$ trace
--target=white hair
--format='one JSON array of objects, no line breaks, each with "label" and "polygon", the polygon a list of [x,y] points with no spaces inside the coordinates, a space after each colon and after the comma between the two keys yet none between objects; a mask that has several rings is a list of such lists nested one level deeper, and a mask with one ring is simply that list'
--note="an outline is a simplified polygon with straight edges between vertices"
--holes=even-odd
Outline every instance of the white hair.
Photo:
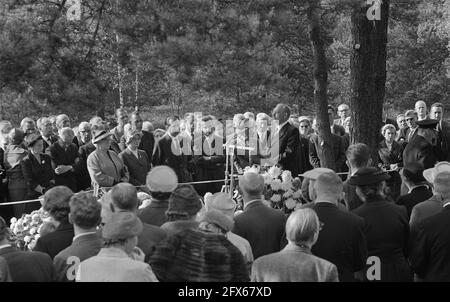
[{"label": "white hair", "polygon": [[315,234],[319,232],[320,226],[320,222],[318,217],[314,210],[309,208],[299,209],[293,212],[289,217],[286,223],[285,232],[286,230],[286,236],[289,241],[298,245],[306,243],[313,242]]},{"label": "white hair", "polygon": [[248,119],[252,119],[254,120],[255,118],[254,114],[251,112],[245,112],[244,114],[244,118]]},{"label": "white hair", "polygon": [[83,129],[87,127],[89,129],[91,129],[91,127],[90,123],[89,123],[85,121],[84,121],[80,123],[78,127],[78,131],[79,130]]},{"label": "white hair", "polygon": [[26,117],[23,119],[22,120],[20,124],[20,128],[22,128],[23,129],[26,124],[31,123],[35,124],[35,121],[32,119],[28,117]]},{"label": "white hair", "polygon": [[270,120],[270,116],[268,114],[264,113],[258,113],[256,117],[257,120],[265,120],[269,121]]},{"label": "white hair", "polygon": [[387,130],[389,129],[394,130],[395,133],[396,129],[394,125],[390,124],[387,124],[385,125],[381,128],[381,133],[384,137],[384,135],[386,131]]},{"label": "white hair", "polygon": [[152,123],[148,121],[144,121],[142,127],[142,129],[143,131],[152,132],[154,131],[154,127]]},{"label": "white hair", "polygon": [[434,179],[433,186],[434,186],[433,190],[435,194],[436,193],[440,195],[446,200],[450,199],[450,172],[439,172]]},{"label": "white hair", "polygon": [[71,121],[70,120],[70,118],[65,114],[61,114],[56,117],[56,124],[57,128],[61,128],[62,126],[62,121],[67,120]]},{"label": "white hair", "polygon": [[64,136],[67,133],[72,133],[70,134],[74,135],[74,132],[72,128],[68,127],[64,127],[64,128],[59,129],[58,133],[60,137]]}]

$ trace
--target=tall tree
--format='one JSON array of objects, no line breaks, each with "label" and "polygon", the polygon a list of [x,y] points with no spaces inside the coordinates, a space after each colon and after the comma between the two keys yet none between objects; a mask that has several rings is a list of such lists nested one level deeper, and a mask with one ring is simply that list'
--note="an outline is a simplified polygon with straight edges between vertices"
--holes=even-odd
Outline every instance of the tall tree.
[{"label": "tall tree", "polygon": [[317,115],[318,133],[319,141],[323,142],[323,150],[325,162],[321,162],[321,166],[336,170],[336,167],[334,159],[333,149],[330,144],[332,141],[330,123],[328,115],[327,85],[328,77],[328,71],[326,58],[324,44],[321,34],[320,17],[320,0],[308,0],[307,17],[308,15],[309,24],[308,28],[313,57],[314,98]]},{"label": "tall tree", "polygon": [[379,131],[382,124],[382,115],[385,92],[386,74],[387,42],[389,11],[390,0],[376,0],[375,3],[381,6],[375,9],[375,15],[373,20],[370,20],[368,15],[374,7],[358,1],[354,4],[351,15],[351,27],[353,47],[350,57],[350,70],[352,119],[351,131],[352,143],[358,142],[367,144],[373,152],[373,159],[377,160],[376,151],[379,140]]}]

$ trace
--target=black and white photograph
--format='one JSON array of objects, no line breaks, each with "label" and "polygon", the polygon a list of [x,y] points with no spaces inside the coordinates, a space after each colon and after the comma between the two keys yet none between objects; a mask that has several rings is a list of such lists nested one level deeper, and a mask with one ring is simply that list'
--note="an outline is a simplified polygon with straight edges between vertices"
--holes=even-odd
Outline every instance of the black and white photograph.
[{"label": "black and white photograph", "polygon": [[281,283],[394,283],[450,282],[450,0],[0,0],[0,282],[56,283],[111,282],[169,282],[167,298],[193,297],[206,300],[222,297],[277,297],[285,290]]}]

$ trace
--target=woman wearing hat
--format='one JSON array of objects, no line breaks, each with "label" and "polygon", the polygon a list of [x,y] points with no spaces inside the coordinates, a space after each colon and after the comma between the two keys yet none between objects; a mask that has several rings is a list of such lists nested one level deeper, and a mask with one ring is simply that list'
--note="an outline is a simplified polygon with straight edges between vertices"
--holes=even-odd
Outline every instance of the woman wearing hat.
[{"label": "woman wearing hat", "polygon": [[125,133],[125,139],[126,149],[119,154],[119,157],[123,162],[127,168],[130,176],[129,181],[132,185],[137,186],[144,186],[146,182],[146,176],[151,168],[148,157],[145,151],[137,149],[141,142],[142,132],[135,130]]},{"label": "woman wearing hat", "polygon": [[390,178],[387,182],[388,187],[391,189],[391,197],[395,200],[399,197],[400,193],[401,179],[399,173],[397,172],[398,168],[403,167],[403,146],[395,140],[396,134],[396,128],[391,124],[387,124],[382,127],[381,133],[384,138],[380,143],[378,147],[379,165],[382,168],[386,170],[397,170],[395,171],[389,172]]},{"label": "woman wearing hat", "polygon": [[196,222],[197,215],[202,209],[202,203],[198,194],[192,185],[182,184],[173,190],[169,198],[168,207],[166,212],[167,220],[161,227],[169,233],[172,234],[188,229],[196,229],[199,224],[197,220]]},{"label": "woman wearing hat", "polygon": [[408,249],[409,226],[406,209],[386,200],[383,191],[386,180],[390,178],[387,173],[377,168],[370,167],[360,169],[348,180],[348,184],[356,186],[356,193],[364,203],[353,212],[360,216],[365,220],[367,228],[366,235],[368,251],[368,255],[378,257],[380,265],[379,272],[381,277],[379,281],[405,281],[412,281],[412,274],[407,260]]},{"label": "woman wearing hat", "polygon": [[[8,135],[9,145],[6,147],[4,155],[4,164],[8,181],[8,186],[9,198],[10,202],[17,201],[27,200],[27,183],[24,177],[21,162],[27,155],[27,150],[23,149],[24,133],[21,129],[15,128],[16,129],[11,129]],[[14,215],[19,218],[25,211],[25,204],[14,205]]]},{"label": "woman wearing hat", "polygon": [[34,133],[27,136],[25,140],[29,153],[22,161],[22,168],[24,176],[27,182],[28,190],[28,198],[33,199],[37,198],[45,193],[47,190],[55,185],[54,176],[54,172],[51,163],[51,159],[49,155],[43,153],[44,142],[43,138],[38,134]]},{"label": "woman wearing hat", "polygon": [[220,212],[215,210],[210,210],[204,213],[200,221],[199,229],[187,229],[170,236],[159,244],[150,258],[149,262],[159,280],[165,282],[238,282],[249,281],[249,276],[243,256],[239,249],[230,242],[226,237],[226,233],[230,231],[233,226],[233,221]]},{"label": "woman wearing hat", "polygon": [[112,134],[103,129],[95,132],[92,141],[96,148],[88,157],[87,162],[87,166],[90,177],[94,187],[96,186],[103,187],[111,187],[120,182],[128,182],[129,178],[128,170],[127,169],[123,162],[115,152],[110,150]]}]

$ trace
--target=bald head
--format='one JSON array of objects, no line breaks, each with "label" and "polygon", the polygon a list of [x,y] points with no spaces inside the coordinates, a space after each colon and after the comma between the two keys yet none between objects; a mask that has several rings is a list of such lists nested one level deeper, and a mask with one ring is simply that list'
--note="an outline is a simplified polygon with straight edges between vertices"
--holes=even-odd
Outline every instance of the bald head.
[{"label": "bald head", "polygon": [[244,201],[246,197],[250,199],[249,200],[257,198],[257,199],[261,198],[262,192],[263,194],[264,184],[264,179],[258,174],[250,172],[246,172],[239,180],[239,185],[242,191],[244,196]]},{"label": "bald head", "polygon": [[335,202],[339,200],[342,194],[343,188],[343,183],[340,177],[334,172],[327,172],[320,175],[317,179],[314,185],[315,192],[317,197],[316,200],[320,201],[322,200]]},{"label": "bald head", "polygon": [[450,181],[450,172],[442,172],[438,174],[437,174],[435,178],[434,177],[433,187],[434,185],[433,191],[435,195],[443,196],[441,197],[447,202],[450,198],[450,185],[449,187]]},{"label": "bald head", "polygon": [[117,210],[130,211],[136,211],[138,207],[139,203],[137,195],[137,191],[135,187],[128,183],[120,183],[116,185],[111,189],[111,199],[112,203]]}]

